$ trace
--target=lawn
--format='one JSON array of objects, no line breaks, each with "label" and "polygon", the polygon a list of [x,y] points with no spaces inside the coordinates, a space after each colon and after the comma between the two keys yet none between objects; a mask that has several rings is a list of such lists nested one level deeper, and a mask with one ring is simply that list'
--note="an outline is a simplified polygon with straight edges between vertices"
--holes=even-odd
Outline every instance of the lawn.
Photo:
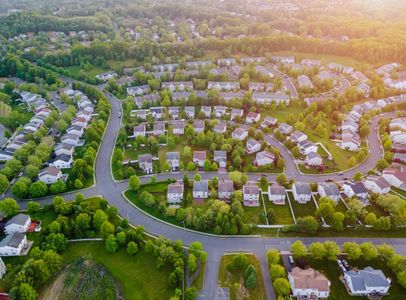
[{"label": "lawn", "polygon": [[222,287],[228,287],[230,290],[230,299],[240,299],[265,300],[266,298],[265,291],[260,265],[257,257],[253,255],[247,254],[248,262],[253,265],[256,269],[258,275],[257,286],[254,290],[249,290],[244,287],[243,271],[229,272],[226,267],[233,259],[234,255],[226,255],[222,256],[219,268],[218,285]]},{"label": "lawn", "polygon": [[[100,67],[96,67],[92,65],[92,68],[89,70],[88,71],[84,70],[85,73],[90,77],[94,77],[99,74],[110,70],[106,69],[104,69]],[[82,70],[80,66],[68,66],[70,67],[65,67],[66,70],[74,74],[78,74],[77,73]]]},{"label": "lawn", "polygon": [[269,200],[267,195],[265,195],[264,198],[267,211],[270,209],[273,209],[275,213],[275,220],[273,224],[282,225],[293,224],[293,218],[290,209],[286,199],[286,204],[284,205],[276,205],[274,204],[270,201]]},{"label": "lawn", "polygon": [[347,210],[346,206],[345,205],[341,199],[338,202],[336,207],[335,208],[336,212],[341,212],[345,214],[345,213]]},{"label": "lawn", "polygon": [[191,286],[194,287],[199,290],[203,289],[204,285],[204,281],[206,268],[206,262],[205,262],[201,264],[198,271],[199,271],[199,273],[198,275],[192,283]]},{"label": "lawn", "polygon": [[312,199],[308,203],[304,204],[299,203],[296,201],[295,201],[293,196],[291,192],[288,192],[288,196],[289,196],[293,211],[295,215],[296,219],[300,217],[310,216],[314,216],[316,209],[316,207]]},{"label": "lawn", "polygon": [[264,221],[264,222],[260,220],[260,213],[264,211],[263,207],[262,200],[260,200],[260,205],[257,207],[244,207],[244,214],[243,218],[242,218],[245,223],[256,224],[266,224],[266,221]]},{"label": "lawn", "polygon": [[120,284],[122,289],[122,293],[125,299],[129,300],[159,299],[169,299],[171,295],[171,289],[168,281],[170,270],[166,268],[159,270],[155,267],[155,259],[150,255],[146,253],[140,253],[135,256],[128,255],[126,250],[122,248],[117,253],[111,254],[106,251],[104,243],[100,242],[83,242],[79,243],[70,244],[67,249],[62,255],[66,264],[68,264],[78,258],[84,256],[104,266]]}]

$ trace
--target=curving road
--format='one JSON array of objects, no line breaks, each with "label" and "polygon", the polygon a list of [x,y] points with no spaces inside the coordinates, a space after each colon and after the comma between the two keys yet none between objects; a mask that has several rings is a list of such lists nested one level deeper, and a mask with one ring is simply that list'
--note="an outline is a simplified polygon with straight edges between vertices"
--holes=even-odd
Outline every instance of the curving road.
[{"label": "curving road", "polygon": [[[113,180],[110,167],[110,158],[114,148],[116,136],[121,126],[119,115],[121,104],[115,97],[106,93],[111,105],[111,114],[101,146],[95,164],[95,170],[97,181],[94,187],[81,191],[86,196],[102,195],[112,205],[117,208],[121,216],[127,218],[130,223],[136,225],[144,225],[145,231],[155,235],[161,235],[173,240],[180,239],[187,245],[196,240],[201,241],[208,253],[208,260],[203,289],[200,294],[200,299],[214,299],[217,286],[217,280],[218,264],[222,255],[226,252],[251,252],[257,255],[260,260],[268,299],[276,299],[270,280],[265,254],[268,249],[274,247],[284,250],[289,250],[292,242],[299,238],[268,238],[254,236],[250,237],[227,237],[208,235],[165,224],[146,215],[127,202],[122,195],[128,185],[128,181],[117,182]],[[341,175],[305,175],[300,173],[294,164],[288,161],[293,160],[288,149],[275,144],[280,149],[286,161],[287,168],[286,172],[288,176],[294,178],[298,181],[309,182],[318,181],[330,178],[337,180],[352,176],[357,171],[365,172],[374,167],[376,162],[381,157],[382,152],[379,139],[376,133],[379,116],[371,121],[371,132],[368,137],[370,148],[374,150],[363,164],[356,169],[345,172]],[[371,240],[377,244],[386,242],[392,244],[399,253],[406,254],[406,239],[392,239],[376,238]],[[174,178],[182,179],[184,173],[173,173],[169,174],[157,174],[158,179]],[[350,240],[360,242],[372,239],[352,238],[331,238],[340,244]],[[226,173],[206,172],[201,175],[205,178],[210,178],[214,176],[227,177]],[[300,238],[306,244],[316,241],[325,240],[322,238]],[[248,174],[251,180],[257,179],[261,174]],[[268,174],[268,180],[275,180],[277,174]],[[74,193],[63,196],[68,200],[74,198]],[[140,181],[148,182],[150,176],[143,176]],[[49,203],[52,197],[40,201]],[[272,137],[269,143],[278,143]]]}]

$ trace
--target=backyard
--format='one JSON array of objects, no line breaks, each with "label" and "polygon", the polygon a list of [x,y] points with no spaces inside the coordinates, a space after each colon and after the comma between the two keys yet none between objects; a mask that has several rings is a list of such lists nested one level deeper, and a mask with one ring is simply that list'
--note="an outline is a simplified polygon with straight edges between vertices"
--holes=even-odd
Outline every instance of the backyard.
[{"label": "backyard", "polygon": [[291,192],[287,192],[288,196],[296,219],[300,217],[310,216],[314,216],[315,215],[316,207],[313,201],[313,199],[308,202],[304,204],[297,202],[294,198]]},{"label": "backyard", "polygon": [[264,198],[267,211],[272,208],[275,214],[275,220],[272,224],[279,225],[285,225],[292,224],[294,223],[293,219],[288,202],[286,201],[284,205],[276,205],[272,203],[269,199],[267,195],[263,195]]}]

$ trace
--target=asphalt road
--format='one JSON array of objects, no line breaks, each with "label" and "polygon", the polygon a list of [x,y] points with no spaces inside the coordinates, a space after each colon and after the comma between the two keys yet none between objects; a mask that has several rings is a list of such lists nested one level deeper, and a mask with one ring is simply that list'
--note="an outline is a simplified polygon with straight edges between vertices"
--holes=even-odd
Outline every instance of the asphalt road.
[{"label": "asphalt road", "polygon": [[[97,179],[95,186],[89,189],[81,191],[85,196],[99,195],[104,197],[109,203],[117,208],[120,215],[128,220],[131,224],[144,226],[146,232],[174,240],[181,239],[186,246],[194,241],[201,241],[209,255],[203,289],[200,294],[199,299],[215,299],[217,283],[218,264],[222,255],[227,252],[250,252],[256,254],[260,260],[265,284],[267,299],[276,299],[270,280],[265,254],[269,248],[277,248],[283,250],[289,250],[292,242],[299,239],[308,244],[312,242],[326,240],[322,238],[280,238],[253,237],[218,236],[208,235],[165,224],[148,216],[127,202],[122,195],[128,185],[128,181],[116,182],[112,179],[110,164],[110,158],[114,148],[116,136],[121,126],[119,115],[121,108],[120,102],[111,95],[106,94],[110,102],[112,110],[111,115],[97,158],[95,166],[95,172]],[[345,172],[342,176],[336,175],[306,175],[300,174],[296,167],[289,162],[291,156],[287,149],[275,144],[281,150],[286,162],[286,173],[297,180],[305,182],[322,181],[328,178],[340,180],[344,177],[350,177],[357,171],[365,172],[373,167],[382,154],[379,139],[376,134],[377,123],[379,118],[377,116],[371,123],[372,130],[368,137],[370,148],[374,150],[363,164],[355,169]],[[352,238],[332,238],[328,240],[334,240],[341,244],[346,241],[352,241],[361,242],[369,240],[377,244],[388,243],[394,246],[399,253],[406,254],[406,239],[396,239],[376,238],[372,239]],[[173,173],[171,174],[157,174],[158,179],[174,178],[183,179],[183,173]],[[209,172],[201,172],[202,178],[211,178],[215,175],[219,177],[227,177],[227,173]],[[249,174],[249,180],[255,180],[259,178],[261,174]],[[74,193],[63,196],[68,200],[74,199]],[[43,203],[48,203],[52,201],[51,197],[39,201]],[[148,182],[150,176],[141,177],[142,182]],[[276,174],[266,176],[271,180],[275,180]],[[278,143],[274,138],[269,138],[269,143]],[[23,208],[25,203],[20,203]]]}]

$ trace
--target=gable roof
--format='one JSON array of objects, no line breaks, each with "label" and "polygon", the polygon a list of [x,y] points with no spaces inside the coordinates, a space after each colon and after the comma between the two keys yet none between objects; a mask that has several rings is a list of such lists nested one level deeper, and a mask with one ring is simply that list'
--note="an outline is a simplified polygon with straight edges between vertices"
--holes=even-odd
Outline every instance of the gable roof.
[{"label": "gable roof", "polygon": [[298,267],[294,267],[290,273],[295,283],[295,287],[299,289],[315,289],[319,291],[323,291],[330,292],[330,283],[326,276],[316,270],[309,268],[304,270]]},{"label": "gable roof", "polygon": [[19,225],[25,225],[27,221],[28,220],[30,219],[29,215],[23,214],[19,213],[21,214],[18,214],[9,220],[7,221],[6,226],[14,224]]}]

